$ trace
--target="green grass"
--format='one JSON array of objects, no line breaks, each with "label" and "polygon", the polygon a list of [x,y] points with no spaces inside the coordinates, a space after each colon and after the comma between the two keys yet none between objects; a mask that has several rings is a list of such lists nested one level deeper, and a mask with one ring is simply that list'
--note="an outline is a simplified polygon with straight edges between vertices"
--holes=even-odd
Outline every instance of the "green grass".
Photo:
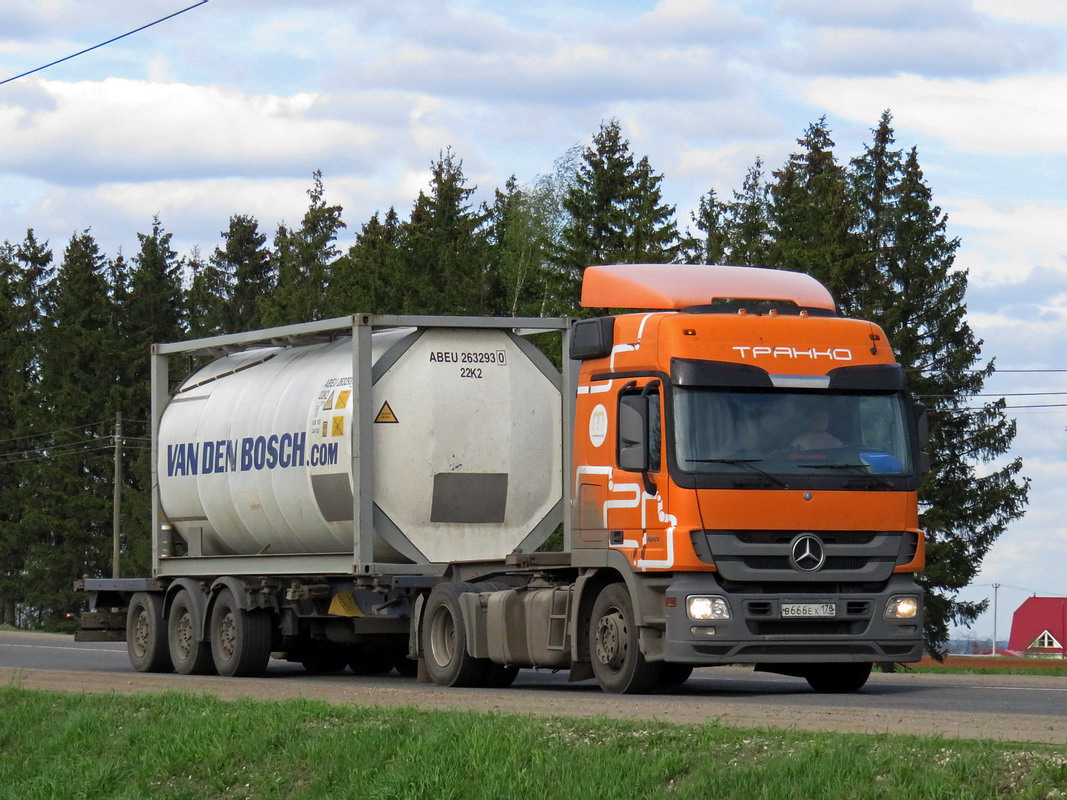
[{"label": "green grass", "polygon": [[1015,667],[993,668],[977,668],[905,665],[897,669],[902,672],[917,673],[975,674],[1034,676],[1063,677],[1067,675],[1067,667],[1035,668]]},{"label": "green grass", "polygon": [[512,715],[335,706],[313,701],[222,701],[210,696],[177,694],[121,696],[48,693],[0,686],[0,797],[24,800],[63,798],[426,798],[437,800],[477,798],[734,798],[908,798],[1067,798],[1067,754],[1063,747],[922,738],[738,730],[713,724],[699,727],[603,720],[547,719]]}]

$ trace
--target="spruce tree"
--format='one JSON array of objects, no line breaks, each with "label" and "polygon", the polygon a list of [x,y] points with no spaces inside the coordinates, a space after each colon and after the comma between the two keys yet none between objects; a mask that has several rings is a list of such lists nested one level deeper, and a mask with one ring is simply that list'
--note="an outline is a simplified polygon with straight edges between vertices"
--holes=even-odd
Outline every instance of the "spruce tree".
[{"label": "spruce tree", "polygon": [[663,203],[661,184],[664,177],[652,170],[647,156],[643,156],[635,165],[633,173],[633,194],[629,207],[629,218],[627,241],[628,256],[626,260],[635,263],[668,263],[676,260],[680,250],[680,245],[677,227],[674,221],[675,206]]},{"label": "spruce tree", "polygon": [[727,234],[725,223],[726,205],[719,200],[714,188],[700,198],[697,211],[690,213],[691,220],[702,236],[694,234],[687,230],[682,247],[687,263],[698,264],[719,264],[726,263],[727,244]]},{"label": "spruce tree", "polygon": [[654,173],[646,157],[636,161],[616,119],[602,125],[592,142],[583,152],[581,162],[574,173],[573,182],[563,199],[563,206],[570,217],[562,230],[556,260],[560,272],[565,278],[565,302],[577,309],[583,270],[593,264],[618,263],[662,262],[673,260],[678,249],[677,232],[673,218],[674,208],[662,203],[660,184],[663,177]]},{"label": "spruce tree", "polygon": [[339,316],[361,312],[385,314],[402,312],[406,289],[401,282],[400,220],[394,208],[390,208],[383,221],[377,212],[361,228],[348,252],[335,262],[331,270],[328,316]]},{"label": "spruce tree", "polygon": [[112,314],[106,277],[107,263],[89,232],[73,235],[65,250],[59,270],[46,287],[47,322],[40,331],[40,395],[48,426],[37,434],[37,459],[32,463],[33,500],[21,522],[33,542],[26,555],[26,602],[37,610],[43,623],[57,622],[82,600],[73,590],[73,581],[85,574],[110,574],[112,475],[109,397],[119,355],[110,336]]},{"label": "spruce tree", "polygon": [[34,545],[34,532],[26,525],[26,514],[38,506],[37,485],[32,467],[43,441],[33,435],[51,422],[41,406],[40,335],[45,313],[44,287],[52,274],[52,253],[47,242],[39,242],[31,228],[22,242],[14,246],[5,243],[0,252],[0,323],[0,441],[0,545],[0,622],[21,625],[39,625],[42,620],[41,610],[26,602],[29,585],[26,564]]},{"label": "spruce tree", "polygon": [[205,262],[200,256],[198,248],[194,248],[192,253],[185,261],[185,267],[191,276],[190,284],[185,301],[188,320],[188,335],[193,338],[199,338],[217,335],[226,332],[228,328],[231,309],[231,287],[228,274],[221,269],[214,259]]},{"label": "spruce tree", "polygon": [[897,194],[901,178],[902,164],[902,151],[893,147],[895,140],[891,113],[887,110],[882,115],[873,133],[873,143],[864,146],[864,154],[852,160],[848,174],[851,192],[858,214],[858,233],[861,246],[856,265],[856,303],[870,315],[876,315],[888,311],[894,301],[893,288],[887,284],[894,252],[897,221]]},{"label": "spruce tree", "polygon": [[740,266],[771,266],[770,252],[772,239],[770,224],[770,187],[764,182],[763,161],[758,157],[747,172],[740,192],[734,190],[731,201],[725,207],[725,248],[727,255],[727,263]]},{"label": "spruce tree", "polygon": [[987,402],[977,400],[986,379],[996,371],[993,360],[982,363],[981,344],[966,320],[967,273],[953,263],[960,240],[947,236],[947,217],[935,203],[919,164],[917,150],[913,147],[898,168],[892,165],[890,118],[884,115],[871,148],[854,165],[856,186],[867,186],[864,238],[877,244],[878,284],[882,289],[871,309],[859,309],[883,327],[908,375],[911,388],[929,407],[931,472],[922,480],[919,497],[921,511],[920,526],[927,536],[927,567],[919,582],[926,588],[925,634],[928,648],[939,656],[945,652],[949,623],[970,624],[987,604],[960,601],[955,594],[975,578],[989,549],[1010,523],[1024,514],[1029,481],[1021,476],[1022,462],[1017,456],[995,470],[988,466],[1008,453],[1016,432],[1015,422],[1006,418],[1004,399]]},{"label": "spruce tree", "polygon": [[277,276],[276,286],[264,313],[264,323],[268,325],[292,324],[326,317],[328,286],[333,263],[341,253],[335,243],[339,232],[347,226],[341,219],[342,209],[340,205],[327,205],[321,172],[313,172],[313,185],[307,192],[311,202],[298,229],[290,229],[283,225],[279,226],[274,241],[274,251],[271,255],[270,266]]},{"label": "spruce tree", "polygon": [[773,241],[769,251],[769,266],[810,273],[829,289],[841,311],[851,313],[856,309],[859,284],[857,266],[861,245],[856,234],[857,220],[856,208],[848,188],[845,171],[838,163],[833,152],[834,143],[823,118],[806,129],[805,136],[797,141],[802,151],[793,154],[782,168],[774,173],[775,181],[771,187],[771,222]]},{"label": "spruce tree", "polygon": [[497,302],[489,274],[489,255],[484,227],[488,212],[473,209],[469,201],[476,188],[467,186],[461,163],[448,148],[433,165],[429,193],[421,192],[401,233],[403,260],[401,274],[408,290],[404,305],[404,313],[451,314],[481,314]]},{"label": "spruce tree", "polygon": [[273,287],[276,276],[272,272],[268,252],[265,247],[266,237],[259,229],[256,218],[245,215],[232,215],[226,231],[222,232],[223,244],[216,248],[211,258],[212,265],[226,276],[226,281],[231,288],[226,322],[223,328],[228,332],[254,330],[263,327],[263,306]]}]

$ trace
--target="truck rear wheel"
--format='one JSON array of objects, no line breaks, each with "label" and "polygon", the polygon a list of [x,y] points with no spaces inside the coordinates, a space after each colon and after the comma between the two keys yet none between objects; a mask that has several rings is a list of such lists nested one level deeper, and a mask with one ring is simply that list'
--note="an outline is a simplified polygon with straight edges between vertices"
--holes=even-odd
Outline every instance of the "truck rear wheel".
[{"label": "truck rear wheel", "polygon": [[197,628],[193,601],[187,590],[183,589],[176,595],[172,604],[168,621],[168,639],[170,658],[176,671],[181,674],[214,674],[215,668],[209,643],[201,640]]},{"label": "truck rear wheel", "polygon": [[230,588],[223,588],[217,595],[211,614],[211,650],[215,666],[220,675],[228,677],[252,676],[263,673],[270,658],[272,634],[272,624],[269,612],[262,609],[245,610],[239,607]]},{"label": "truck rear wheel", "polygon": [[660,675],[660,664],[647,662],[640,651],[638,631],[629,594],[625,586],[619,583],[614,583],[605,587],[595,599],[591,616],[589,634],[589,648],[593,671],[602,689],[612,693],[635,694],[648,692],[657,685]]},{"label": "truck rear wheel", "polygon": [[368,676],[388,674],[394,668],[393,652],[381,645],[376,646],[368,645],[354,645],[349,651],[346,663],[354,674]]},{"label": "truck rear wheel", "polygon": [[348,664],[348,653],[342,647],[313,643],[300,653],[299,660],[306,671],[311,674],[327,674],[338,673],[344,670]]},{"label": "truck rear wheel", "polygon": [[830,663],[810,666],[806,671],[805,678],[813,690],[820,693],[848,693],[857,691],[863,687],[869,678],[873,665],[869,663]]},{"label": "truck rear wheel", "polygon": [[663,663],[660,668],[659,685],[663,687],[676,687],[685,683],[691,676],[694,668],[692,665],[680,663]]},{"label": "truck rear wheel", "polygon": [[430,593],[423,614],[423,627],[422,640],[426,669],[435,684],[456,687],[475,687],[484,685],[492,664],[488,659],[474,658],[467,651],[466,633],[459,598],[461,594],[477,590],[471,584],[456,582],[439,583]]},{"label": "truck rear wheel", "polygon": [[166,626],[163,613],[163,599],[158,593],[136,592],[130,600],[127,617],[127,648],[130,662],[138,672],[171,672],[173,667],[168,650],[166,632]]}]

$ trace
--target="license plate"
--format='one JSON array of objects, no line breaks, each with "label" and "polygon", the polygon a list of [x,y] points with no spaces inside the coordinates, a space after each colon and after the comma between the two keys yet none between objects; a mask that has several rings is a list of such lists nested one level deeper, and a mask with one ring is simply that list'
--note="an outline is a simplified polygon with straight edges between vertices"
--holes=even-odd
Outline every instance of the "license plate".
[{"label": "license plate", "polygon": [[836,603],[783,603],[781,606],[781,614],[783,618],[812,617],[836,617]]}]

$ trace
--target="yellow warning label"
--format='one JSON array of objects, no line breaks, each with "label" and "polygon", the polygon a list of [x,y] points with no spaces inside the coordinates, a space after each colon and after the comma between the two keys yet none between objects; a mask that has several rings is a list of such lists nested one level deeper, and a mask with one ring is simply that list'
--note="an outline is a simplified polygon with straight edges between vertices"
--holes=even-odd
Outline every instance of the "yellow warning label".
[{"label": "yellow warning label", "polygon": [[376,423],[398,423],[399,421],[389,405],[386,401],[379,411],[374,421]]},{"label": "yellow warning label", "polygon": [[344,417],[340,416],[333,416],[331,424],[331,436],[344,436]]},{"label": "yellow warning label", "polygon": [[351,394],[351,390],[343,390],[338,393],[335,408],[338,409],[342,409],[346,408]]},{"label": "yellow warning label", "polygon": [[349,617],[362,617],[363,613],[356,603],[352,593],[345,592],[335,594],[332,599],[328,614],[333,615]]}]

